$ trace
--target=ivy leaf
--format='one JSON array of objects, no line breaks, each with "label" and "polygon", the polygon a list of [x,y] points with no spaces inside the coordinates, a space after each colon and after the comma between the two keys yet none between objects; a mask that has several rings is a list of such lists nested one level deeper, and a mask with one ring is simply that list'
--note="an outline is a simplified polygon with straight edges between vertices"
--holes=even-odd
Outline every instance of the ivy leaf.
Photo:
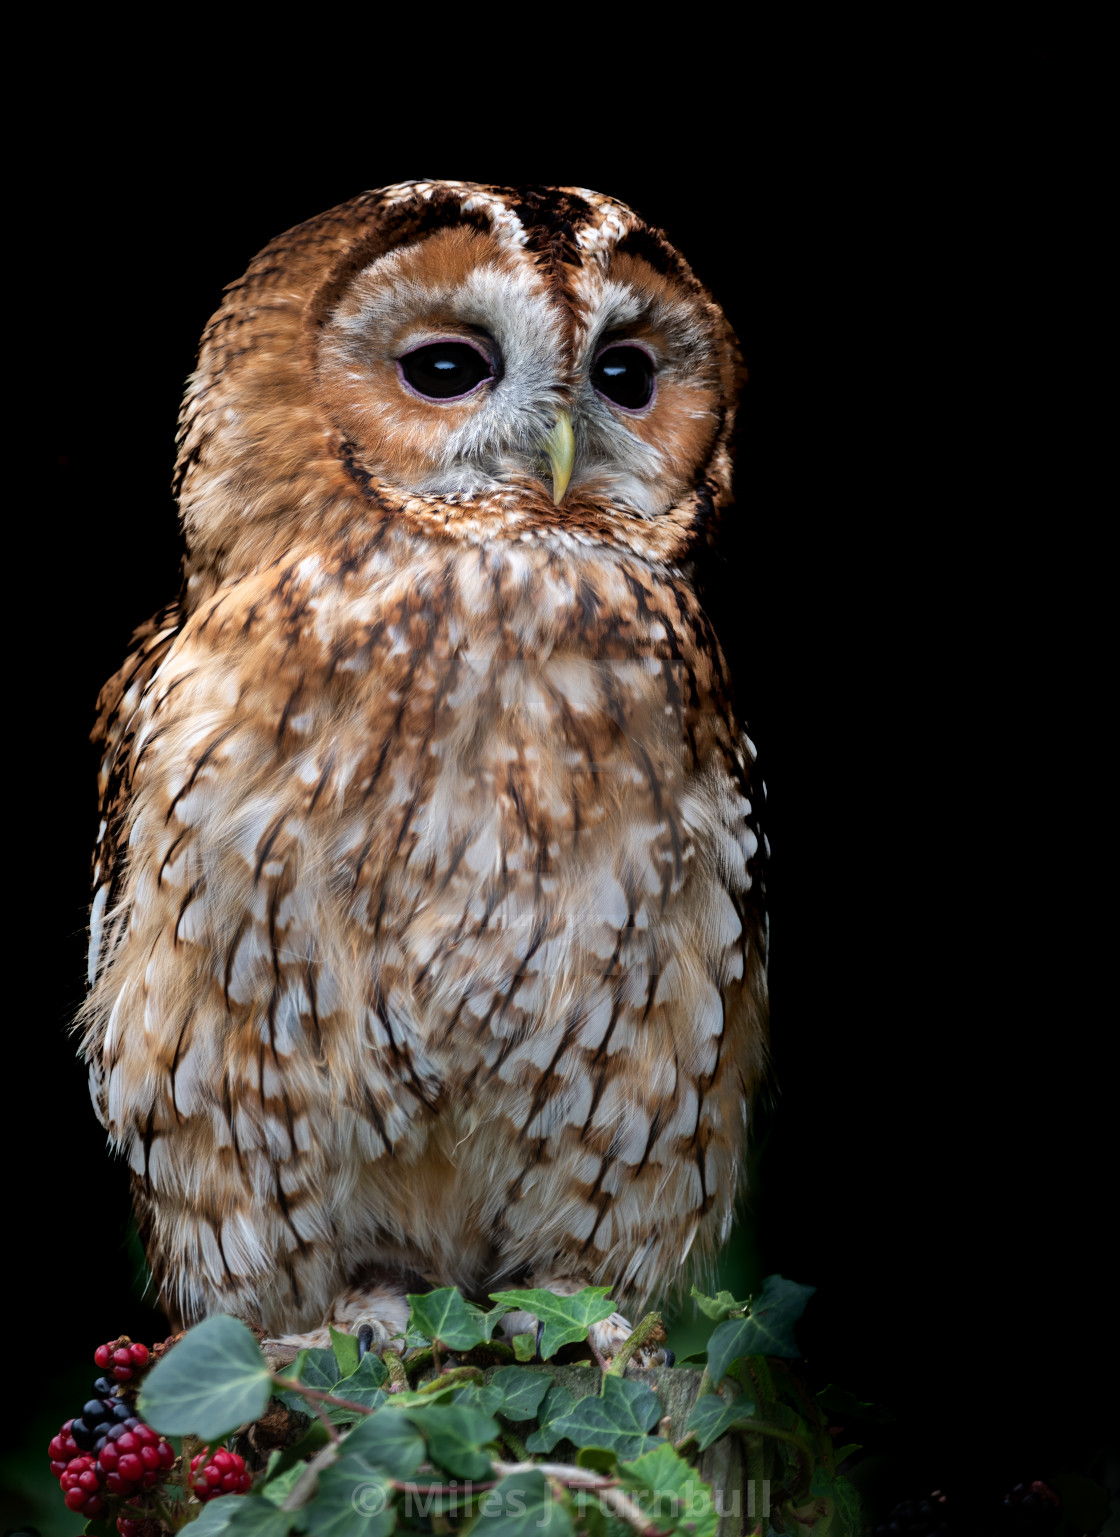
[{"label": "ivy leaf", "polygon": [[293,1364],[284,1374],[316,1390],[330,1392],[342,1375],[334,1351],[326,1348],[309,1348],[301,1351]]},{"label": "ivy leaf", "polygon": [[695,1436],[699,1450],[704,1451],[720,1436],[733,1427],[738,1427],[757,1411],[755,1401],[746,1394],[724,1399],[717,1393],[711,1393],[698,1398],[685,1427],[686,1434]]},{"label": "ivy leaf", "polygon": [[620,1458],[637,1458],[650,1447],[649,1432],[658,1422],[662,1412],[661,1404],[654,1393],[643,1383],[609,1375],[604,1377],[601,1396],[590,1396],[580,1399],[563,1415],[549,1423],[548,1430],[571,1440],[579,1447],[592,1446],[617,1453]]},{"label": "ivy leaf", "polygon": [[793,1335],[793,1325],[801,1315],[815,1288],[788,1281],[780,1276],[770,1276],[765,1280],[761,1291],[753,1300],[750,1312],[746,1317],[730,1318],[717,1326],[708,1344],[708,1366],[713,1381],[719,1384],[732,1362],[743,1356],[762,1355],[795,1358],[800,1354]]},{"label": "ivy leaf", "polygon": [[458,1388],[453,1394],[451,1402],[457,1404],[463,1404],[476,1408],[489,1415],[493,1415],[501,1409],[504,1396],[501,1389],[492,1383],[483,1385],[468,1383]]},{"label": "ivy leaf", "polygon": [[817,1403],[825,1413],[830,1423],[846,1423],[853,1419],[865,1423],[880,1424],[892,1422],[895,1417],[891,1411],[873,1403],[859,1400],[849,1392],[830,1384],[816,1394]]},{"label": "ivy leaf", "polygon": [[535,1337],[532,1333],[515,1334],[512,1341],[515,1357],[518,1362],[530,1362],[534,1360],[536,1353],[536,1342]]},{"label": "ivy leaf", "polygon": [[440,1288],[426,1295],[407,1295],[411,1307],[409,1333],[418,1332],[430,1341],[438,1340],[451,1349],[465,1351],[489,1339],[497,1319],[465,1300],[455,1287]]},{"label": "ivy leaf", "polygon": [[636,1460],[620,1463],[630,1486],[641,1492],[640,1506],[655,1525],[665,1530],[678,1530],[692,1537],[715,1537],[719,1524],[719,1517],[713,1505],[711,1489],[668,1442],[660,1441],[656,1447]]},{"label": "ivy leaf", "polygon": [[722,1290],[713,1298],[702,1293],[693,1285],[690,1294],[703,1315],[716,1322],[722,1322],[734,1312],[743,1312],[748,1308],[750,1299],[736,1300],[729,1291]]},{"label": "ivy leaf", "polygon": [[528,1470],[506,1476],[491,1490],[482,1494],[477,1501],[477,1516],[471,1530],[480,1537],[572,1537],[573,1529],[571,1515],[564,1504],[554,1499],[546,1479],[538,1470]]},{"label": "ivy leaf", "polygon": [[537,1288],[491,1293],[490,1297],[510,1310],[523,1310],[535,1316],[544,1326],[540,1349],[543,1359],[550,1359],[562,1345],[584,1340],[591,1325],[607,1318],[615,1311],[614,1304],[608,1300],[609,1287],[587,1287],[570,1297],[559,1297],[548,1291]]},{"label": "ivy leaf", "polygon": [[862,1443],[848,1443],[835,1449],[832,1455],[834,1463],[837,1467],[857,1452],[863,1449]]},{"label": "ivy leaf", "polygon": [[[313,1389],[325,1392],[332,1391],[341,1374],[333,1350],[324,1348],[306,1348],[301,1350],[293,1362],[282,1373],[285,1379],[298,1381]],[[288,1408],[307,1414],[314,1414],[310,1402],[299,1393],[290,1389],[276,1391],[276,1395]]]},{"label": "ivy leaf", "polygon": [[248,1496],[226,1495],[207,1502],[197,1520],[191,1523],[191,1537],[239,1537],[286,1537],[300,1513],[282,1511],[268,1500]]},{"label": "ivy leaf", "polygon": [[501,1402],[497,1406],[497,1411],[505,1418],[516,1422],[536,1419],[542,1402],[554,1381],[547,1372],[527,1370],[516,1366],[509,1366],[496,1371],[489,1386],[500,1389],[502,1396]]},{"label": "ivy leaf", "polygon": [[540,1429],[530,1434],[526,1442],[527,1449],[533,1453],[550,1453],[564,1436],[561,1430],[553,1430],[553,1422],[563,1418],[571,1410],[574,1401],[568,1389],[553,1381],[539,1412]]},{"label": "ivy leaf", "polygon": [[396,1479],[407,1479],[420,1465],[426,1455],[423,1437],[403,1413],[382,1410],[361,1421],[349,1434],[343,1443],[344,1456],[359,1455],[381,1473]]},{"label": "ivy leaf", "polygon": [[340,1376],[349,1376],[357,1370],[360,1363],[357,1337],[335,1330],[333,1326],[328,1325],[331,1344],[338,1367]]},{"label": "ivy leaf", "polygon": [[264,1415],[272,1391],[269,1370],[252,1332],[234,1318],[215,1315],[195,1327],[159,1361],[147,1377],[137,1406],[144,1420],[161,1433],[194,1434],[206,1442],[220,1440],[231,1431]]},{"label": "ivy leaf", "polygon": [[[334,1394],[370,1409],[375,1409],[385,1402],[387,1395],[382,1386],[388,1375],[386,1367],[379,1357],[371,1352],[365,1355],[356,1370],[349,1376],[336,1383],[330,1390]],[[353,1420],[359,1416],[331,1405],[331,1417]]]},{"label": "ivy leaf", "polygon": [[617,1472],[618,1458],[615,1453],[596,1447],[583,1447],[576,1454],[576,1466],[583,1468],[588,1468],[612,1476]]},{"label": "ivy leaf", "polygon": [[426,1439],[430,1458],[455,1476],[473,1480],[485,1479],[490,1472],[491,1458],[481,1448],[498,1437],[500,1431],[497,1422],[489,1415],[468,1405],[458,1404],[438,1404],[424,1407],[407,1407],[403,1412]]},{"label": "ivy leaf", "polygon": [[292,1488],[306,1472],[306,1462],[296,1461],[289,1466],[266,1480],[254,1490],[277,1506],[282,1506]]},{"label": "ivy leaf", "polygon": [[387,1537],[395,1525],[392,1481],[358,1455],[345,1455],[318,1475],[318,1486],[315,1498],[298,1512],[300,1528],[312,1537]]}]

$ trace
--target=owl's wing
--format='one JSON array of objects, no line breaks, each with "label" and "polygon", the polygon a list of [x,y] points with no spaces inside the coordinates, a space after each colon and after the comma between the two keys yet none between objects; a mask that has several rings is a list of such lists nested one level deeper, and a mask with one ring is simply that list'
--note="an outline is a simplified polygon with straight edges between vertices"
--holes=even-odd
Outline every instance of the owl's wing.
[{"label": "owl's wing", "polygon": [[180,600],[173,600],[133,633],[133,649],[123,665],[103,687],[97,701],[98,716],[90,739],[101,751],[98,780],[99,827],[93,860],[88,977],[89,988],[94,987],[105,937],[105,913],[117,911],[123,866],[121,830],[131,791],[133,760],[131,746],[142,705],[162,662],[184,623]]},{"label": "owl's wing", "polygon": [[[353,765],[339,741],[342,686],[331,687],[338,660],[332,638],[317,635],[305,585],[272,568],[231,586],[185,619],[169,610],[144,627],[133,655],[102,695],[102,830],[91,924],[91,992],[82,1016],[94,1103],[113,1144],[128,1157],[157,1285],[172,1276],[169,1304],[185,1319],[222,1306],[251,1316],[296,1318],[333,1292],[329,1271],[339,1263],[336,1215],[358,1170],[392,1152],[420,1104],[431,1103],[440,1086],[409,1020],[393,1021],[392,952],[376,915],[354,902],[369,828],[381,818],[358,763],[380,749],[355,727]],[[287,1286],[286,1300],[266,1292]]]}]

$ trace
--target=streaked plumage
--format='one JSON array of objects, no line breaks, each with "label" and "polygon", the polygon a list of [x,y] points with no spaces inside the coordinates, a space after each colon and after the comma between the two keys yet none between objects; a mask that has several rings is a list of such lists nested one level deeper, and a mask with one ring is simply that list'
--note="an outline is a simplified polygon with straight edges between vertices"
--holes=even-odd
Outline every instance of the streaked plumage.
[{"label": "streaked plumage", "polygon": [[[182,597],[138,632],[134,654],[103,692],[97,734],[104,751],[84,1043],[98,1116],[132,1166],[136,1205],[159,1291],[176,1320],[231,1310],[278,1334],[315,1329],[348,1286],[358,1290],[334,1316],[393,1325],[393,1296],[423,1280],[480,1295],[499,1283],[610,1282],[620,1298],[643,1299],[724,1240],[741,1176],[748,1106],[765,1054],[765,962],[751,748],[732,714],[723,658],[693,586],[689,562],[728,502],[737,349],[721,312],[666,240],[622,205],[586,191],[412,183],[361,196],[281,236],[258,256],[209,324],[183,409],[177,486],[188,548]],[[466,399],[430,401],[409,391],[395,361],[420,338],[473,338],[501,358],[496,377]],[[642,412],[617,409],[589,380],[604,339],[642,347],[656,363],[656,396]],[[556,505],[546,445],[564,411],[575,435],[571,482]]]}]

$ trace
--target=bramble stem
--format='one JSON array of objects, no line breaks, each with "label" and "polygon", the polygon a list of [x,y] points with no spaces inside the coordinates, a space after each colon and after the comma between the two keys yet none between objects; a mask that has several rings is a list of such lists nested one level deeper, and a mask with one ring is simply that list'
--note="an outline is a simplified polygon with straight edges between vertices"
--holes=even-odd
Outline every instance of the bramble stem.
[{"label": "bramble stem", "polygon": [[661,1314],[652,1312],[643,1317],[619,1350],[608,1368],[609,1373],[613,1375],[624,1375],[626,1366],[635,1353],[640,1349],[655,1331],[662,1328]]},{"label": "bramble stem", "polygon": [[396,1351],[384,1350],[382,1358],[389,1375],[389,1386],[387,1390],[390,1394],[408,1389],[408,1376],[401,1357]]},{"label": "bramble stem", "polygon": [[[273,1373],[272,1380],[275,1385],[283,1390],[296,1392],[309,1400],[313,1409],[323,1418],[318,1405],[325,1404],[351,1410],[364,1416],[371,1414],[373,1410],[369,1407],[324,1391],[311,1388],[294,1379],[288,1379]],[[327,1421],[332,1434],[332,1439],[339,1439],[333,1424]]]}]

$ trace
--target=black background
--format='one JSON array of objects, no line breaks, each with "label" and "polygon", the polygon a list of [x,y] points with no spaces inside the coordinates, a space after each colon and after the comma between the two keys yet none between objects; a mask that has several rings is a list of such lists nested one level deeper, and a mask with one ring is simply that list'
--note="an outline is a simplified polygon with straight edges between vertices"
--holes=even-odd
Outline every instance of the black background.
[{"label": "black background", "polygon": [[20,788],[8,796],[18,884],[9,893],[12,996],[8,1196],[20,1327],[44,1362],[28,1444],[77,1411],[92,1347],[121,1330],[149,1340],[160,1331],[131,1288],[125,1171],[109,1163],[64,1026],[81,995],[96,761],[86,741],[98,688],[123,659],[131,629],[177,589],[179,542],[169,487],[177,406],[202,327],[227,284],[272,235],[365,188],[413,176],[588,185],[620,197],[663,226],[730,314],[749,368],[734,508],[710,597],[769,789],[774,1094],[751,1218],[758,1269],[817,1285],[800,1334],[814,1388],[830,1380],[894,1410],[894,1426],[846,1431],[883,1455],[879,1499],[939,1486],[964,1491],[1089,1465],[1110,1434],[1109,1207],[1098,1015],[1088,1009],[1079,962],[1067,946],[1074,895],[1063,865],[1054,751],[1069,721],[1061,671],[1059,406],[1071,247],[1085,218],[1073,171],[1089,108],[1066,62],[1029,39],[973,58],[964,47],[772,57],[729,44],[723,65],[667,44],[652,64],[603,52],[580,80],[571,47],[559,65],[527,42],[519,82],[453,54],[419,78],[339,39],[346,87],[308,97],[294,56],[282,82],[262,84],[249,49],[216,97],[169,71],[165,89],[84,76],[77,49],[51,87],[33,158],[19,302],[29,339],[18,345],[29,420],[7,443],[29,489],[11,516],[28,541],[9,578],[20,714],[8,754]]}]

